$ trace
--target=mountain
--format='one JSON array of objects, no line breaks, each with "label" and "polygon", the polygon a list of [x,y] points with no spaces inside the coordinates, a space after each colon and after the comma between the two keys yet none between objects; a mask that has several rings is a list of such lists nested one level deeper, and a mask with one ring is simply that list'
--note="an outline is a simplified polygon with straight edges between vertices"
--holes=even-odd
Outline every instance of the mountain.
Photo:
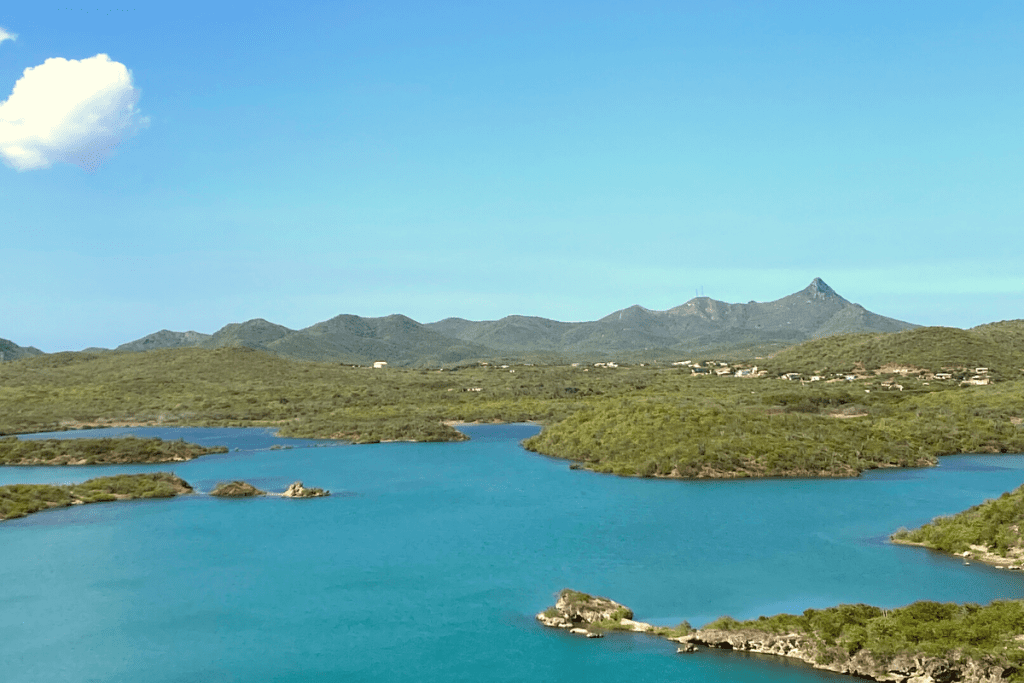
[{"label": "mountain", "polygon": [[293,333],[292,329],[258,318],[241,323],[230,323],[202,341],[199,345],[209,348],[218,348],[228,346],[243,346],[263,350],[269,350],[272,344]]},{"label": "mountain", "polygon": [[846,300],[818,277],[805,289],[776,301],[762,303],[732,304],[704,297],[695,298],[684,304],[665,311],[651,310],[638,305],[617,311],[596,321],[579,323],[563,323],[546,319],[511,316],[495,321],[474,322],[456,318],[430,323],[427,327],[464,340],[476,342],[507,352],[548,351],[565,354],[581,354],[652,351],[664,354],[774,346],[779,348],[812,339],[853,332],[892,332],[915,328],[912,324],[880,316]]},{"label": "mountain", "polygon": [[403,315],[393,315],[377,318],[365,318],[353,315],[340,315],[331,319],[292,333],[268,345],[268,350],[287,357],[314,360],[366,363],[381,360],[397,365],[448,365],[471,359],[491,358],[498,355],[494,350],[439,333]]},{"label": "mountain", "polygon": [[9,340],[0,338],[0,362],[14,360],[26,357],[34,356],[43,354],[43,352],[34,347],[22,347]]},{"label": "mountain", "polygon": [[451,365],[471,360],[502,359],[550,362],[615,356],[624,360],[670,358],[689,353],[767,353],[808,340],[851,332],[893,332],[917,327],[912,324],[880,316],[844,299],[818,277],[805,290],[768,303],[731,304],[704,297],[695,298],[684,304],[662,312],[634,305],[594,321],[573,323],[515,314],[495,321],[473,321],[452,317],[425,325],[403,315],[369,318],[345,314],[297,331],[261,319],[229,324],[212,335],[164,330],[118,347],[122,352],[185,346],[212,348],[243,346],[297,359],[365,364],[382,359],[390,364],[421,367]]},{"label": "mountain", "polygon": [[192,331],[184,332],[176,332],[164,329],[128,343],[116,347],[116,351],[128,351],[135,352],[159,349],[176,348],[201,345],[205,341],[211,338],[211,335],[204,334]]},{"label": "mountain", "polygon": [[394,365],[425,366],[451,365],[472,359],[492,358],[501,355],[493,349],[436,332],[405,316],[395,315],[378,318],[365,318],[353,315],[341,315],[298,331],[259,318],[240,323],[230,323],[211,335],[189,332],[161,331],[117,347],[118,351],[143,351],[167,348],[194,347],[208,348],[245,347],[296,359],[364,364],[383,359]]}]

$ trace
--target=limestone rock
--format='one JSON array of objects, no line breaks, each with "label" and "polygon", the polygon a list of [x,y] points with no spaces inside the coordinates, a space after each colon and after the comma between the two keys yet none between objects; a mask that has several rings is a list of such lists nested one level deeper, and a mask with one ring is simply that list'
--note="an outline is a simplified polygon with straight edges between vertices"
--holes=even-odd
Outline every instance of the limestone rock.
[{"label": "limestone rock", "polygon": [[892,658],[878,657],[870,652],[862,650],[850,657],[841,649],[827,650],[829,664],[821,663],[821,652],[816,641],[804,634],[775,634],[749,630],[727,631],[712,629],[700,629],[678,640],[691,644],[704,644],[708,647],[777,655],[799,659],[815,667],[862,678],[903,683],[931,683],[957,681],[968,683],[1001,683],[1009,674],[1008,668],[997,663],[960,657],[957,652],[945,657],[919,655],[898,655]]},{"label": "limestone rock", "polygon": [[652,631],[654,627],[650,623],[635,621],[628,618],[621,618],[619,622],[621,626],[629,629],[635,632],[646,633]]},{"label": "limestone rock", "polygon": [[[555,628],[570,629],[570,633],[579,630],[587,634],[595,633],[584,627],[597,622],[610,622],[617,625],[623,622],[640,625],[642,623],[630,621],[633,615],[632,610],[607,598],[593,596],[569,589],[563,589],[559,594],[555,606],[537,615],[536,619],[546,626]],[[631,628],[631,630],[650,630],[650,625],[642,624],[647,629]],[[588,635],[588,637],[599,637],[599,635]]]},{"label": "limestone rock", "polygon": [[330,492],[320,488],[312,487],[306,488],[300,480],[292,483],[282,495],[282,497],[293,498],[301,498],[322,497],[329,496]]}]

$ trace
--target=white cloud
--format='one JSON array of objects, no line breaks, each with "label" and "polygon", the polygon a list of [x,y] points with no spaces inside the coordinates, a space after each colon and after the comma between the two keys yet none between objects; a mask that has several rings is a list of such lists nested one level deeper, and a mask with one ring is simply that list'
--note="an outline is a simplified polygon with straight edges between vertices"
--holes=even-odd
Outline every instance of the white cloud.
[{"label": "white cloud", "polygon": [[82,60],[48,59],[41,65],[26,69],[6,101],[0,104],[0,157],[10,166],[20,171],[50,167],[55,162],[70,163],[91,171],[100,165],[120,142],[148,123],[135,108],[141,92],[133,85],[131,72],[123,64],[113,61],[104,53]]},{"label": "white cloud", "polygon": [[17,39],[17,34],[10,33],[2,27],[0,27],[0,44],[6,40],[11,40],[13,41]]}]

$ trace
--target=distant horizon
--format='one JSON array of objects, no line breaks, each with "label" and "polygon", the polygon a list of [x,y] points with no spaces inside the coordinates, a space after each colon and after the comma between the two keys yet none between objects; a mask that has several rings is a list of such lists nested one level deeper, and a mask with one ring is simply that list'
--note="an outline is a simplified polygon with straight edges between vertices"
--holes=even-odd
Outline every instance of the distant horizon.
[{"label": "distant horizon", "polygon": [[260,317],[297,330],[344,312],[371,318],[400,313],[419,321],[499,319],[510,314],[587,321],[636,304],[665,311],[697,293],[725,302],[778,300],[819,275],[847,299],[881,315],[920,324],[965,328],[1024,315],[1024,281],[1018,261],[1024,250],[1024,137],[1020,133],[1024,70],[1024,5],[1003,0],[968,6],[951,0],[825,3],[585,2],[423,3],[183,2],[106,11],[14,3],[0,17],[0,195],[4,264],[0,272],[0,337],[49,351],[115,346],[161,329],[206,331]]}]

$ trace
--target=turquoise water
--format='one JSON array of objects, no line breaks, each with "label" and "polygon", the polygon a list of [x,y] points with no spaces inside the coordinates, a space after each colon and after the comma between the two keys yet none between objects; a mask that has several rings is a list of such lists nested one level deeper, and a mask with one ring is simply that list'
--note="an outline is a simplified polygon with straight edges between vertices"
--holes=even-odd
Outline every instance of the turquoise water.
[{"label": "turquoise water", "polygon": [[[335,491],[332,498],[314,500],[185,498],[85,506],[52,511],[0,524],[0,680],[31,683],[78,681],[540,681],[795,681],[850,680],[787,661],[725,652],[678,656],[670,643],[628,634],[587,641],[541,627],[532,619],[563,586],[609,596],[633,608],[640,619],[671,625],[685,618],[696,626],[726,613],[738,618],[851,602],[896,606],[920,599],[987,602],[997,598],[1023,597],[1024,576],[884,542],[890,531],[962,509],[1024,483],[1024,456],[956,456],[934,469],[872,472],[859,479],[690,482],[626,479],[568,470],[567,463],[524,452],[517,443],[537,430],[527,425],[466,427],[473,440],[455,444],[394,444],[339,446],[278,439],[265,430],[129,430],[241,449],[172,466],[176,473],[204,492],[221,480],[241,478],[278,492],[296,479]],[[166,465],[121,467],[0,469],[0,482],[64,482],[112,473],[169,469]],[[288,450],[267,450],[275,443],[295,446]]]}]

